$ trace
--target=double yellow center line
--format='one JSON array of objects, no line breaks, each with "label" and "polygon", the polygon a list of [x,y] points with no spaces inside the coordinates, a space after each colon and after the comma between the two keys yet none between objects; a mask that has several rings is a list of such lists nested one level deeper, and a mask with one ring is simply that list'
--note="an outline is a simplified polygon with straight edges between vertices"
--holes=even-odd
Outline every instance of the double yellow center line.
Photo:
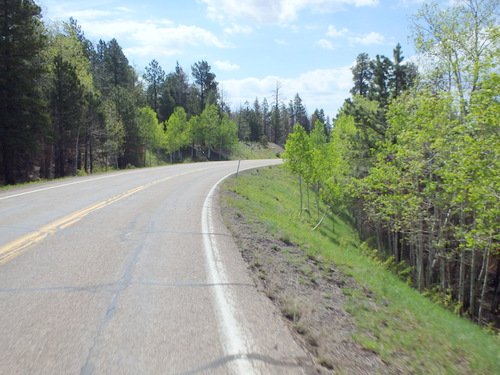
[{"label": "double yellow center line", "polygon": [[123,193],[121,193],[103,201],[99,202],[66,216],[46,225],[31,233],[25,235],[1,247],[0,248],[0,265],[4,264],[10,260],[26,251],[49,236],[74,224],[82,219],[89,214],[119,201],[140,191],[159,183],[188,174],[211,168],[204,168],[178,174],[163,178],[129,190]]}]

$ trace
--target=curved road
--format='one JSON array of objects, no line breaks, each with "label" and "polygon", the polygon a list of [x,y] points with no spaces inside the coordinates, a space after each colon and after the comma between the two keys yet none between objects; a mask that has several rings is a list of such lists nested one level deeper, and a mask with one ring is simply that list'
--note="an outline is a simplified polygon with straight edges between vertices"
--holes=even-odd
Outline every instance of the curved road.
[{"label": "curved road", "polygon": [[[236,171],[238,161],[180,165],[118,172],[97,176],[88,176],[0,191],[0,374],[304,374],[314,372],[310,359],[297,344],[270,302],[257,291],[231,238],[221,221],[216,206],[215,186],[224,177]],[[278,163],[278,160],[242,161],[240,170]]]}]

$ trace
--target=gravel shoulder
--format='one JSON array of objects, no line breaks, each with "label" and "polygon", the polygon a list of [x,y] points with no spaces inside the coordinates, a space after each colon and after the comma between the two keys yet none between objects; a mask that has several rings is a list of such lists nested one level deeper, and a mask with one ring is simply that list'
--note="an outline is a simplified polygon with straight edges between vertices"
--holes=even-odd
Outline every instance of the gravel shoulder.
[{"label": "gravel shoulder", "polygon": [[334,265],[325,263],[320,260],[309,256],[300,248],[285,238],[280,239],[275,237],[267,231],[265,225],[245,217],[242,213],[225,203],[224,196],[228,195],[234,198],[244,199],[233,192],[220,189],[219,203],[224,220],[234,238],[243,258],[258,289],[273,302],[299,343],[313,358],[317,373],[326,374],[340,373],[357,374],[390,374],[399,372],[386,364],[373,352],[362,348],[353,341],[352,335],[357,331],[350,315],[344,307],[347,301],[346,290],[360,289],[351,277],[347,276]]}]

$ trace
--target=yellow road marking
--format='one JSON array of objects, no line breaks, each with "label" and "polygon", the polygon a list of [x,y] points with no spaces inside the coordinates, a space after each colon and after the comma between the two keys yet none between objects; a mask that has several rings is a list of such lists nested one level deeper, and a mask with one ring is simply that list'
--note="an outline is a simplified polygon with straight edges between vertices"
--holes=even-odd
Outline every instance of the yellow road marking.
[{"label": "yellow road marking", "polygon": [[209,167],[186,172],[163,178],[129,190],[123,193],[121,193],[103,201],[96,203],[76,212],[66,216],[46,225],[35,231],[19,238],[1,247],[0,248],[0,265],[4,264],[15,257],[23,253],[36,244],[40,242],[49,236],[54,234],[58,231],[66,228],[74,224],[82,219],[89,214],[109,205],[113,204],[129,196],[154,185],[177,177],[196,172],[213,168]]}]

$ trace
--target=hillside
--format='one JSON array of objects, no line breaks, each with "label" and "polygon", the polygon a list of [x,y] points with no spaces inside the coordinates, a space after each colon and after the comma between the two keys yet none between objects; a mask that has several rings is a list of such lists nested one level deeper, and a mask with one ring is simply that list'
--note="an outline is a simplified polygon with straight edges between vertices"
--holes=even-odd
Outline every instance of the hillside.
[{"label": "hillside", "polygon": [[273,167],[244,173],[237,179],[228,179],[222,188],[221,203],[225,219],[235,237],[257,285],[275,304],[299,340],[315,359],[320,373],[379,374],[496,374],[500,372],[500,344],[498,339],[468,321],[453,314],[424,297],[388,270],[389,266],[371,257],[369,248],[358,239],[350,218],[346,215],[325,218],[317,230],[312,230],[321,219],[311,192],[308,208],[299,213],[298,181],[280,168]]}]

